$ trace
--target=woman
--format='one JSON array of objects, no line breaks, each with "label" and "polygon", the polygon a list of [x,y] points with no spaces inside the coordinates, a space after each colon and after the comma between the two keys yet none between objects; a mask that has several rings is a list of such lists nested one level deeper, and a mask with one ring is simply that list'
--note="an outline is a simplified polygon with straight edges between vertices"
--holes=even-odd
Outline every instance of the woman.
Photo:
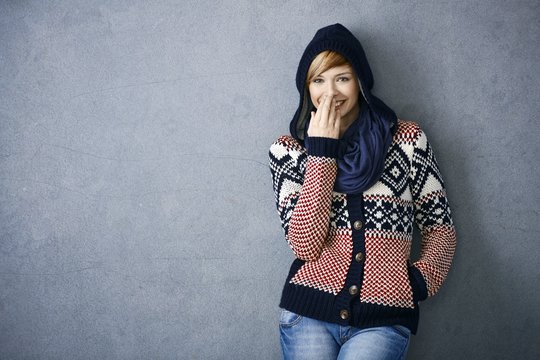
[{"label": "woman", "polygon": [[[282,292],[280,326],[281,345],[285,359],[405,359],[411,334],[416,334],[419,315],[418,303],[437,292],[448,273],[457,241],[442,179],[431,147],[424,133],[416,123],[398,119],[393,111],[370,92],[373,86],[373,77],[360,42],[341,23],[319,29],[304,51],[297,72],[296,81],[300,96],[300,104],[290,124],[291,136],[281,136],[270,148],[270,167],[278,210],[287,241],[295,256]],[[421,256],[415,263],[410,262],[413,222],[417,224],[422,234]]]}]

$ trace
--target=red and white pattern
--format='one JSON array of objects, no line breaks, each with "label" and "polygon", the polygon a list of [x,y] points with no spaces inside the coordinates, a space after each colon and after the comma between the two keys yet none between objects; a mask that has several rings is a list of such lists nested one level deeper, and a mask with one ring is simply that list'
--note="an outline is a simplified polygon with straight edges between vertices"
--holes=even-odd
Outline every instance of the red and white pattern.
[{"label": "red and white pattern", "polygon": [[448,225],[436,225],[429,228],[424,228],[422,232],[422,243],[420,259],[414,264],[424,275],[427,284],[428,292],[428,296],[433,296],[441,286],[449,271],[456,244],[456,238],[455,227]]},{"label": "red and white pattern", "polygon": [[396,233],[389,231],[366,230],[365,235],[366,257],[365,261],[364,274],[365,274],[361,292],[361,301],[382,305],[414,308],[411,288],[408,276],[406,258],[407,260],[411,249],[411,235],[404,233]]},{"label": "red and white pattern", "polygon": [[404,121],[400,120],[398,130],[394,136],[394,141],[406,145],[414,145],[419,135],[419,128],[417,124],[413,122],[409,121]]},{"label": "red and white pattern", "polygon": [[335,159],[320,157],[308,156],[304,181],[300,195],[295,207],[294,212],[290,218],[287,239],[295,254],[299,258],[303,260],[310,261],[318,259],[321,254],[323,246],[327,238],[330,220],[330,211],[332,200],[332,189],[334,185],[334,180],[336,175],[337,167]]},{"label": "red and white pattern", "polygon": [[304,264],[289,282],[300,285],[309,286],[336,295],[343,288],[350,263],[352,255],[352,233],[351,229],[343,228],[337,228],[330,231],[324,250],[319,258],[314,261],[309,261]]}]

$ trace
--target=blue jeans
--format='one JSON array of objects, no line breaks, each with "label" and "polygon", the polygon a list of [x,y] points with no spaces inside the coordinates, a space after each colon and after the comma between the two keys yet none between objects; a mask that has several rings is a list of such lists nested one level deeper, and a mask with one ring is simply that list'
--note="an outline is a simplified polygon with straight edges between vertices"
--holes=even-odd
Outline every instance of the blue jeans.
[{"label": "blue jeans", "polygon": [[409,329],[400,325],[376,327],[363,329],[326,322],[299,315],[282,308],[279,322],[281,346],[285,360],[299,360],[303,359],[310,360],[322,359],[326,360],[333,359],[343,360],[354,359],[379,360],[403,360],[406,356],[411,335]]}]

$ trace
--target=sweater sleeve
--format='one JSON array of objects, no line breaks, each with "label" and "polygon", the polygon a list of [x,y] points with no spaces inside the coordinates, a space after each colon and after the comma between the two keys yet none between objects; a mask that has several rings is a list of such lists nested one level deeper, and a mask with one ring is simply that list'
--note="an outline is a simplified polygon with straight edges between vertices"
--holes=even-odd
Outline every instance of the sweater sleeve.
[{"label": "sweater sleeve", "polygon": [[428,296],[432,296],[438,292],[448,273],[456,247],[456,234],[444,185],[432,148],[424,132],[419,129],[413,153],[410,178],[411,182],[411,190],[415,207],[415,220],[421,232],[422,237],[420,257],[412,266],[413,276],[416,282],[416,287],[421,295],[418,300],[423,300]]},{"label": "sweater sleeve", "polygon": [[338,149],[337,140],[325,138],[310,138],[310,148],[307,153],[292,137],[282,136],[270,147],[269,156],[269,162],[277,208],[285,234],[286,239],[296,257],[305,261],[312,261],[318,259],[321,253],[328,234],[329,222],[333,188],[337,171],[336,161]]}]

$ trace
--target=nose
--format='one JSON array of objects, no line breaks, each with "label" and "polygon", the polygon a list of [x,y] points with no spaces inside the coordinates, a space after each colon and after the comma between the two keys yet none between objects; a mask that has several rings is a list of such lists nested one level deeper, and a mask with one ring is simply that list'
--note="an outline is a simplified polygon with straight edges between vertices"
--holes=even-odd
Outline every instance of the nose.
[{"label": "nose", "polygon": [[335,83],[330,81],[330,82],[327,83],[327,86],[325,90],[325,94],[329,95],[330,96],[336,96],[338,93]]},{"label": "nose", "polygon": [[324,88],[318,103],[322,103],[323,97],[325,95],[332,97],[339,95],[336,87],[335,84],[329,83],[331,84],[325,84],[325,88]]}]

